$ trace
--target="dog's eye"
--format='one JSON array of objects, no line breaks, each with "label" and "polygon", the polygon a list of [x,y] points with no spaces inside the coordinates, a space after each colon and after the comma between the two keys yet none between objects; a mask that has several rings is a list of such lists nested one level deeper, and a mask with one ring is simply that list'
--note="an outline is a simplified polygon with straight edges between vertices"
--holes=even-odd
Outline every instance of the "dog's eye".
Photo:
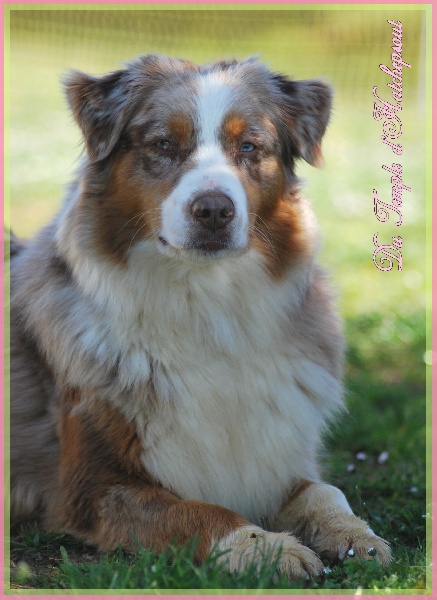
[{"label": "dog's eye", "polygon": [[172,146],[170,142],[167,140],[160,140],[155,143],[155,146],[164,151],[170,151],[172,150]]},{"label": "dog's eye", "polygon": [[241,145],[240,152],[248,153],[253,152],[256,148],[257,147],[253,144],[249,142],[245,142]]}]

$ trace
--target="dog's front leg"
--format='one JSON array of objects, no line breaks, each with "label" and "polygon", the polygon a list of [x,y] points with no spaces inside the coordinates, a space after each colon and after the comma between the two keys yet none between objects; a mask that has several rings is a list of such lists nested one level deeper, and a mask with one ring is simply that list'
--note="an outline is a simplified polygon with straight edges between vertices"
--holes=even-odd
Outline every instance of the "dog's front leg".
[{"label": "dog's front leg", "polygon": [[182,544],[199,533],[196,560],[203,560],[211,548],[213,540],[220,540],[236,530],[249,524],[240,516],[223,508],[193,501],[183,501],[174,494],[166,490],[153,480],[144,468],[141,460],[142,448],[134,425],[128,422],[118,410],[101,400],[89,405],[81,405],[81,394],[75,390],[70,390],[64,397],[61,432],[60,495],[58,507],[61,516],[57,520],[69,532],[104,550],[113,550],[120,546],[128,550],[135,550],[138,543],[142,546],[160,552],[174,542]]},{"label": "dog's front leg", "polygon": [[277,561],[277,569],[291,579],[321,575],[323,565],[314,552],[300,544],[293,535],[268,532],[252,524],[236,513],[223,507],[194,500],[185,500],[165,489],[152,479],[142,466],[141,457],[142,448],[133,425],[126,422],[119,411],[107,405],[98,403],[96,411],[81,408],[80,403],[76,401],[65,406],[62,414],[60,481],[61,495],[58,509],[62,528],[105,550],[112,550],[120,546],[135,551],[136,543],[159,552],[175,543],[182,544],[193,538],[198,538],[194,559],[201,563],[215,547],[222,553],[221,559],[231,571],[243,569],[253,562],[258,569],[267,555],[271,561]]},{"label": "dog's front leg", "polygon": [[372,531],[367,523],[354,515],[343,493],[337,488],[326,483],[303,481],[296,489],[277,517],[273,525],[274,531],[290,530],[321,557],[333,561],[347,557],[369,558],[373,557],[379,561],[383,566],[387,566],[391,560],[389,545]]}]

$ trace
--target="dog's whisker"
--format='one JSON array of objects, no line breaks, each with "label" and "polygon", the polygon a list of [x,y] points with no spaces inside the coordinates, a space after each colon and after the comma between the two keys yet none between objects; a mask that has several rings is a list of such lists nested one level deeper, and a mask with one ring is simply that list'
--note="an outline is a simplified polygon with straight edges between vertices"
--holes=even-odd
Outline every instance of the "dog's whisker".
[{"label": "dog's whisker", "polygon": [[261,221],[268,231],[271,231],[271,229],[268,224],[266,220],[262,217],[259,215],[258,215],[255,213],[250,212],[249,215],[255,216],[257,220]]},{"label": "dog's whisker", "polygon": [[137,219],[136,223],[137,222],[140,220],[145,213],[141,212],[136,214],[127,221],[126,221],[122,227],[121,226],[120,232],[132,221],[135,219]]},{"label": "dog's whisker", "polygon": [[[153,209],[145,211],[141,211],[141,213],[137,213],[127,221],[124,224],[121,228],[120,231],[122,231],[129,223],[135,219],[137,219],[136,224],[143,217],[149,214],[153,214],[161,212],[161,208],[155,208],[157,209]],[[160,217],[155,217],[153,218],[157,219]],[[149,221],[151,220],[150,218]]]},{"label": "dog's whisker", "polygon": [[128,247],[127,252],[129,252],[134,241],[139,232],[148,224],[144,223],[141,226],[135,230],[132,236]]},{"label": "dog's whisker", "polygon": [[271,239],[268,235],[268,234],[261,230],[259,227],[255,226],[251,226],[250,230],[253,231],[265,242],[272,252],[274,254],[275,258],[279,260],[279,258],[272,240]]},{"label": "dog's whisker", "polygon": [[[159,236],[160,230],[159,228],[153,228],[148,234],[143,236],[143,239],[147,241],[148,240],[155,239]],[[130,243],[128,247],[127,251],[128,253],[136,237],[140,232],[141,230],[146,224],[144,224],[138,228],[134,233],[131,239]]]},{"label": "dog's whisker", "polygon": [[[134,226],[134,232],[131,238],[127,251],[129,251],[135,238],[140,231],[145,227],[149,226],[152,222],[156,221],[160,221],[160,217],[156,217],[151,219],[150,219],[146,222],[142,223],[138,228],[138,221],[141,219],[138,219]],[[156,227],[153,231],[159,231]],[[149,236],[146,236],[145,239],[149,239]]]}]

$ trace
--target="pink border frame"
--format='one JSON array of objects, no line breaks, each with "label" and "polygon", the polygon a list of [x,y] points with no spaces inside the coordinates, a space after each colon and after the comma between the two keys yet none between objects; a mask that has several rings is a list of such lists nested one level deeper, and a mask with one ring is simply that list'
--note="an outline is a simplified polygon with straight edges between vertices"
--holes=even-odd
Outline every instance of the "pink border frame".
[{"label": "pink border frame", "polygon": [[429,2],[417,2],[406,0],[389,0],[385,2],[380,2],[376,0],[372,0],[365,2],[360,2],[352,0],[336,0],[336,2],[330,3],[325,0],[307,0],[307,2],[291,0],[275,0],[271,2],[263,0],[243,0],[235,2],[232,0],[223,0],[220,2],[213,0],[160,0],[156,2],[152,2],[140,0],[131,0],[127,3],[120,0],[85,0],[78,2],[71,0],[46,0],[42,2],[38,2],[34,0],[12,0],[5,2],[3,0],[3,5],[23,5],[27,4],[32,5],[96,5],[100,4],[107,5],[111,4],[120,5],[126,4],[131,5],[139,5],[144,6],[148,4],[153,5],[190,5],[254,5],[258,4],[263,5],[290,5],[294,4],[301,5],[305,5],[309,4],[316,5],[366,5],[370,4],[381,5],[414,5],[423,6],[433,4],[433,0]]},{"label": "pink border frame", "polygon": [[[2,391],[4,391],[4,373],[5,357],[4,298],[3,287],[4,279],[4,246],[3,239],[0,240],[0,279],[2,292],[0,295],[0,379],[2,387]],[[1,505],[3,509],[0,519],[0,534],[1,538],[0,549],[0,564],[4,566],[4,545],[3,540],[5,539],[4,524],[4,501]],[[4,158],[4,120],[2,117],[1,122],[1,127],[3,142],[0,147],[0,179],[3,184],[4,181],[4,169],[5,163]],[[0,466],[0,488],[3,493],[2,496],[4,499],[5,461],[1,459]],[[0,17],[0,32],[2,43],[1,53],[3,58],[4,48],[4,12],[2,9]],[[3,393],[1,396],[0,428],[0,432],[5,432]],[[4,205],[4,193],[0,193],[1,216],[2,230],[3,233]],[[3,93],[4,85],[4,57],[1,63],[1,88]],[[0,97],[0,103],[1,115],[4,116],[4,92]],[[4,581],[1,585],[2,592],[4,588]],[[2,192],[4,192],[4,186],[2,186]],[[2,439],[5,439],[3,434]]]},{"label": "pink border frame", "polygon": [[[293,4],[330,5],[404,5],[430,6],[434,9],[434,0],[422,3],[406,0],[387,0],[383,2],[372,0],[361,2],[354,0],[337,0],[331,3],[326,0],[307,0],[303,2],[292,0],[275,0],[271,2],[260,0],[223,0],[219,2],[212,0],[159,0],[155,2],[140,0],[131,0],[124,2],[117,0],[83,0],[79,2],[68,0],[47,0],[40,2],[33,0],[1,0],[2,6],[0,17],[0,27],[2,43],[1,52],[3,56],[0,67],[2,89],[4,92],[4,6],[23,5],[49,5],[53,4],[78,5],[119,4],[140,5],[176,5],[180,4],[205,5],[289,5]],[[282,593],[261,595],[267,600],[288,597],[295,599],[317,596],[328,597],[333,600],[341,600],[359,595],[366,596],[386,595],[392,600],[404,600],[408,598],[424,597],[437,598],[437,592],[433,590],[428,594],[399,594],[395,595],[378,593],[372,594],[335,594],[325,593],[316,590],[312,593],[303,594],[286,594]],[[95,594],[76,595],[84,600],[94,600],[99,597],[110,597],[118,600],[151,596],[169,600],[177,600],[184,597],[189,598],[190,594],[165,594],[161,595],[136,593],[119,595],[95,593]],[[1,597],[30,600],[36,597],[66,599],[76,596],[75,594],[40,593],[36,591],[31,594],[17,594],[6,592],[4,581],[0,583]],[[0,295],[0,379],[4,384],[4,345],[5,341],[4,328],[4,294]],[[196,594],[194,597],[200,600],[218,597],[230,600],[241,595],[255,599],[256,595],[233,593],[235,594]],[[431,395],[432,399],[437,398],[437,372],[436,365],[437,349],[432,354],[432,374]],[[0,521],[0,564],[4,565],[4,509]],[[434,127],[432,137],[432,172],[437,172],[437,148]],[[437,554],[437,539],[433,534],[432,545],[432,581],[436,578],[435,558]],[[431,509],[433,513],[437,495],[437,478],[433,477],[431,488]],[[0,180],[4,183],[4,168],[5,150],[4,143],[0,146]],[[0,243],[0,281],[4,283],[4,244]],[[432,349],[437,348],[437,328],[432,320],[431,339],[426,341],[431,343]],[[431,316],[437,308],[436,293],[437,285],[433,280],[431,289],[432,297]],[[431,402],[431,436],[437,429],[437,417]],[[4,492],[4,483],[5,467],[3,459],[0,463],[0,489]],[[432,97],[437,98],[437,79],[434,75],[435,69],[433,65],[432,72]],[[431,463],[436,465],[437,444],[431,439]],[[437,8],[432,13],[431,31],[437,31]],[[432,244],[432,264],[437,265],[437,244]],[[432,211],[432,231],[437,231],[437,211]],[[4,432],[4,409],[0,413],[0,431]],[[0,97],[0,113],[4,116],[4,93]],[[1,197],[2,215],[4,215],[4,193]],[[1,120],[1,129],[4,134],[4,121]],[[432,191],[427,189],[427,195]],[[431,268],[426,272],[431,274]]]}]

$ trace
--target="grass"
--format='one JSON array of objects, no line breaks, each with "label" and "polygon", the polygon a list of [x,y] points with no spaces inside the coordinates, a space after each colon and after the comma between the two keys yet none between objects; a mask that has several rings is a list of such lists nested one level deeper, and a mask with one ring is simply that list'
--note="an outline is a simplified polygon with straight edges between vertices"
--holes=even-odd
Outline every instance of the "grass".
[{"label": "grass", "polygon": [[390,56],[390,32],[385,21],[394,16],[382,10],[347,13],[342,11],[285,13],[243,11],[235,19],[230,11],[186,13],[72,11],[68,13],[15,11],[11,19],[10,102],[10,224],[19,235],[30,235],[51,217],[58,205],[63,186],[69,181],[79,149],[77,129],[68,116],[58,80],[69,66],[97,74],[118,67],[121,62],[141,52],[160,51],[201,61],[232,55],[259,54],[276,69],[299,77],[326,76],[336,88],[334,115],[323,146],[327,165],[321,171],[299,164],[299,174],[306,182],[306,195],[312,199],[323,232],[322,261],[334,271],[339,288],[339,307],[346,320],[348,352],[347,384],[349,412],[327,437],[326,479],[344,491],[355,513],[369,521],[373,529],[391,543],[395,562],[384,572],[376,562],[351,560],[334,566],[324,582],[286,582],[267,567],[256,577],[253,571],[236,575],[225,573],[212,558],[199,568],[192,563],[192,547],[174,548],[158,556],[150,552],[101,554],[65,534],[49,534],[33,523],[11,530],[11,588],[17,590],[224,590],[400,590],[425,591],[429,580],[426,533],[430,508],[427,502],[426,451],[429,432],[426,426],[426,370],[425,275],[426,255],[424,113],[416,83],[419,73],[420,11],[396,11],[404,27],[412,70],[407,74],[403,114],[404,180],[413,192],[405,195],[403,210],[404,269],[381,274],[372,263],[374,231],[383,236],[395,235],[388,223],[379,224],[374,217],[372,189],[377,188],[381,198],[390,197],[390,182],[381,166],[393,160],[380,140],[380,125],[372,120],[372,85],[386,85],[377,66]]},{"label": "grass", "polygon": [[[100,558],[99,562],[78,565],[74,560],[70,559],[65,548],[61,547],[59,552],[58,567],[52,567],[52,572],[48,571],[38,579],[29,574],[27,567],[21,565],[20,576],[23,584],[31,582],[35,588],[85,590],[149,590],[156,593],[160,590],[224,590],[228,589],[253,590],[285,589],[292,590],[312,589],[327,590],[350,589],[388,590],[397,589],[425,589],[425,573],[423,568],[397,563],[391,568],[390,573],[384,572],[377,563],[366,561],[349,562],[332,568],[331,572],[322,584],[317,585],[313,582],[287,582],[284,576],[276,577],[274,567],[265,566],[258,575],[252,567],[243,573],[230,575],[217,565],[214,557],[198,567],[194,566],[192,560],[192,548],[186,547],[177,549],[173,548],[157,557],[151,552],[142,551],[135,555],[126,555],[120,551]],[[413,559],[416,563],[420,556]]]},{"label": "grass", "polygon": [[230,574],[217,564],[216,558],[212,556],[200,566],[193,565],[193,549],[191,545],[180,548],[173,547],[158,556],[149,551],[141,550],[136,554],[126,554],[120,550],[114,553],[93,557],[87,547],[79,548],[77,542],[65,536],[43,536],[37,545],[33,539],[39,535],[34,528],[23,529],[16,545],[25,546],[23,540],[30,540],[26,550],[29,559],[38,564],[32,568],[24,561],[20,562],[14,576],[13,588],[88,590],[149,590],[153,593],[162,590],[225,590],[229,589],[248,590],[276,590],[285,589],[294,590],[311,589],[325,590],[356,589],[381,590],[424,590],[426,586],[426,570],[423,565],[425,561],[423,549],[419,548],[412,552],[403,552],[398,549],[395,563],[385,572],[377,562],[350,560],[340,565],[334,565],[322,584],[311,581],[288,582],[283,575],[277,576],[274,565],[264,565],[258,574],[252,566],[242,573]]}]

